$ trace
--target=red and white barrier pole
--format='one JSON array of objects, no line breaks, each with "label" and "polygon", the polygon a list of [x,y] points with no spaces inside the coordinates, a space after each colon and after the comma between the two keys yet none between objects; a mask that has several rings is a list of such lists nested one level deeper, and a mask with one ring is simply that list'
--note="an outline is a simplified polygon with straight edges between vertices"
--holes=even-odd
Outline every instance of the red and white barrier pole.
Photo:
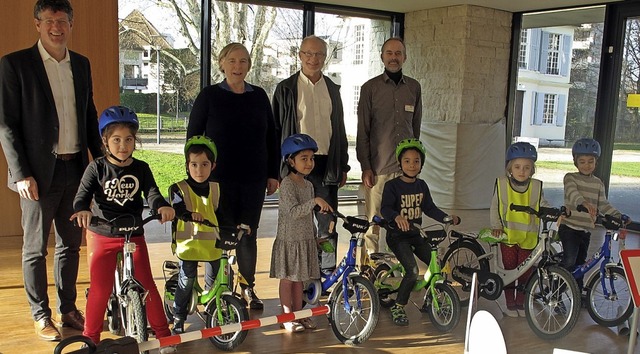
[{"label": "red and white barrier pole", "polygon": [[148,341],[138,344],[138,347],[141,352],[162,347],[184,343],[188,342],[240,331],[259,328],[265,326],[282,323],[304,318],[326,314],[330,313],[330,309],[328,305],[324,305],[309,309],[302,310],[291,313],[282,314],[274,316],[245,321],[238,323],[202,329],[203,330],[188,332],[181,334]]}]

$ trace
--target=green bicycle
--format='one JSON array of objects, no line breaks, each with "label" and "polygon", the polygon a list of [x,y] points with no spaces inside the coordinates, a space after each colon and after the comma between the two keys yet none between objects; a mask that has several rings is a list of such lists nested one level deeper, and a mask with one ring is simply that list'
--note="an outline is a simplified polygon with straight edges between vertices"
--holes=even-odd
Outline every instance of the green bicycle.
[{"label": "green bicycle", "polygon": [[[220,239],[216,241],[216,247],[222,249],[222,255],[220,259],[217,274],[211,290],[204,290],[197,281],[195,281],[189,306],[188,315],[196,313],[205,324],[207,328],[238,323],[249,319],[249,314],[241,299],[234,295],[232,290],[233,274],[231,267],[235,261],[235,256],[229,256],[228,251],[235,249],[241,236],[238,236],[236,228],[228,228],[220,227]],[[163,265],[165,281],[164,302],[165,314],[169,320],[173,322],[175,292],[178,285],[179,272],[180,268],[178,262],[166,260]],[[230,351],[234,349],[242,343],[246,337],[248,330],[223,334],[209,338],[215,347],[221,350]],[[206,219],[201,224],[212,227],[217,227]],[[204,307],[201,311],[199,307]],[[191,222],[193,220],[184,220]]]},{"label": "green bicycle", "polygon": [[[447,236],[446,227],[440,224],[435,224],[423,228],[412,226],[414,230],[419,231],[421,236],[427,241],[431,249],[431,257],[428,269],[422,278],[417,280],[412,290],[417,292],[426,289],[423,305],[419,306],[414,303],[421,311],[428,314],[433,325],[441,332],[448,332],[455,328],[460,320],[461,308],[459,297],[451,285],[446,282],[441,272],[440,263],[438,259],[438,246]],[[397,262],[393,255],[388,254],[384,256],[377,255],[376,260],[382,263],[374,269],[374,285],[377,290],[381,305],[388,308],[394,305],[400,283],[405,270],[401,263]],[[374,217],[374,221],[388,230],[393,228],[390,224]],[[445,225],[449,225],[454,221],[446,220]]]}]

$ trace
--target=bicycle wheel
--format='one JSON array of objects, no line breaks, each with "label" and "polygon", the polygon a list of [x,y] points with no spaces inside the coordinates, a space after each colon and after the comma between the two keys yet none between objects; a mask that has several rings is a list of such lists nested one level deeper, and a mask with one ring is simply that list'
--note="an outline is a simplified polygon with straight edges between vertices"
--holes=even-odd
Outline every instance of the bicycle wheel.
[{"label": "bicycle wheel", "polygon": [[174,309],[173,304],[174,306],[175,295],[178,284],[178,274],[174,274],[165,283],[164,296],[163,301],[165,314],[169,321],[169,322],[173,322],[174,316],[175,316]]},{"label": "bicycle wheel", "polygon": [[580,310],[580,293],[576,282],[571,273],[563,268],[556,266],[550,266],[536,270],[526,287],[525,298],[525,311],[528,323],[530,327],[538,337],[547,340],[562,338],[571,332],[577,322]]},{"label": "bicycle wheel", "polygon": [[395,303],[397,295],[397,289],[403,277],[395,275],[395,272],[390,272],[391,268],[388,264],[379,264],[374,271],[374,285],[377,290],[380,305],[385,308],[391,308]]},{"label": "bicycle wheel", "polygon": [[120,302],[121,311],[127,314],[121,318],[123,318],[124,335],[134,338],[139,343],[146,341],[148,338],[146,313],[142,298],[140,293],[133,289],[128,289],[124,300]]},{"label": "bicycle wheel", "polygon": [[113,293],[111,293],[107,305],[107,311],[106,313],[109,331],[113,334],[118,335],[120,334],[122,328],[120,319],[121,321],[119,306],[119,302],[117,296]]},{"label": "bicycle wheel", "polygon": [[[597,271],[587,285],[587,290],[586,297],[588,313],[595,322],[603,326],[612,327],[619,325],[628,319],[631,315],[633,311],[633,305],[630,291],[624,271],[621,267],[615,267],[605,268],[604,279],[602,279],[602,273]],[[609,295],[605,295],[605,289]]]},{"label": "bicycle wheel", "polygon": [[[338,282],[332,293],[330,303],[331,311],[329,315],[329,320],[333,331],[336,336],[342,343],[353,346],[364,342],[371,336],[377,324],[380,310],[380,305],[374,285],[367,279],[361,276],[355,276],[348,279],[347,284],[347,289],[344,288],[342,281]],[[345,291],[347,295],[347,302],[345,302]]]},{"label": "bicycle wheel", "polygon": [[[223,295],[220,301],[220,307],[216,306],[215,299],[211,300],[207,313],[206,326],[209,328],[226,325],[239,323],[249,319],[248,311],[241,300],[231,295]],[[246,337],[248,330],[232,332],[209,338],[215,347],[221,350],[230,351],[234,349],[242,343]],[[222,320],[220,321],[218,316],[221,315]]]},{"label": "bicycle wheel", "polygon": [[459,297],[453,287],[445,283],[437,283],[435,286],[435,297],[432,296],[431,291],[427,288],[426,298],[428,305],[428,310],[427,312],[432,323],[440,332],[449,332],[456,327],[460,319],[461,309]]},{"label": "bicycle wheel", "polygon": [[468,307],[471,285],[472,273],[466,272],[461,272],[462,267],[476,269],[489,272],[490,267],[487,259],[477,259],[481,256],[485,254],[484,250],[479,245],[469,242],[456,242],[450,245],[442,260],[441,267],[441,273],[445,278],[449,282],[456,292],[459,298],[461,306]]}]

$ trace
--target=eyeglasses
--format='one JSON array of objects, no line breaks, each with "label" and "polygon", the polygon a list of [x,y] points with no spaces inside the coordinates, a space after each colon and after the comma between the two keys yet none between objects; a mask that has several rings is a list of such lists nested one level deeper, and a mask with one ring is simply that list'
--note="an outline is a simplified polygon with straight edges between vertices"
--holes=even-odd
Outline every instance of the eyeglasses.
[{"label": "eyeglasses", "polygon": [[326,53],[318,52],[313,52],[301,51],[299,52],[305,56],[305,57],[309,58],[313,57],[322,58],[326,57]]},{"label": "eyeglasses", "polygon": [[44,23],[48,26],[52,26],[55,24],[61,27],[65,27],[69,25],[70,23],[68,20],[64,19],[55,19],[57,20],[51,19],[39,19],[37,20]]}]

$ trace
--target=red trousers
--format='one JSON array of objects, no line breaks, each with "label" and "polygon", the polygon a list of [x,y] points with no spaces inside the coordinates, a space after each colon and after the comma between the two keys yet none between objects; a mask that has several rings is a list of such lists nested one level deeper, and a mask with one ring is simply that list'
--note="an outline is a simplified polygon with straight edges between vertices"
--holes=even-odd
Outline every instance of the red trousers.
[{"label": "red trousers", "polygon": [[[86,234],[90,277],[90,289],[87,300],[85,314],[85,328],[83,334],[91,339],[97,344],[100,340],[107,304],[114,285],[114,275],[117,259],[117,253],[123,250],[124,238],[105,237],[87,230]],[[166,337],[171,335],[164,312],[162,301],[152,275],[146,243],[143,235],[130,238],[136,245],[136,250],[134,254],[134,261],[135,277],[149,293],[145,303],[148,322],[156,334],[156,338]]]},{"label": "red trousers", "polygon": [[[507,308],[511,310],[520,309],[524,309],[524,288],[533,270],[533,266],[523,274],[514,282],[505,286],[504,292]],[[511,270],[516,268],[520,264],[524,262],[531,253],[533,251],[520,248],[517,244],[510,247],[501,243],[500,246],[503,265],[506,270]],[[516,292],[516,287],[521,287],[522,290]]]}]

